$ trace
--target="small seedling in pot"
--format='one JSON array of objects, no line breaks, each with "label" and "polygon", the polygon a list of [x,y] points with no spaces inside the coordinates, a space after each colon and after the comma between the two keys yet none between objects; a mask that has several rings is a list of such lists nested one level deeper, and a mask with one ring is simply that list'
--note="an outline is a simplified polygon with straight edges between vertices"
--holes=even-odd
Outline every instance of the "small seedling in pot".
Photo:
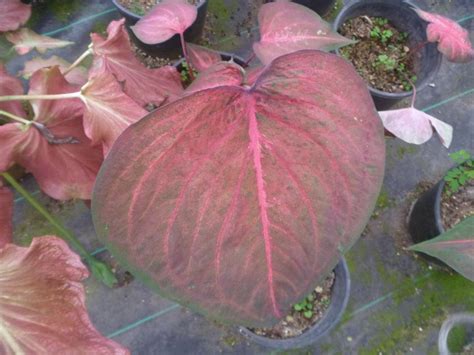
[{"label": "small seedling in pot", "polygon": [[450,195],[457,192],[463,186],[468,182],[474,180],[474,160],[471,154],[465,150],[461,150],[454,153],[450,154],[450,158],[456,163],[460,165],[459,166],[450,170],[446,175],[444,179],[448,187],[447,194]]},{"label": "small seedling in pot", "polygon": [[384,54],[377,56],[377,60],[374,64],[373,62],[373,66],[379,66],[383,68],[384,70],[388,71],[395,70],[393,69],[397,68],[397,64],[396,60],[392,58],[385,54]]},{"label": "small seedling in pot", "polygon": [[310,319],[312,318],[313,314],[313,306],[314,298],[313,294],[310,294],[304,299],[300,302],[294,305],[293,308],[296,311],[302,314],[305,318]]},{"label": "small seedling in pot", "polygon": [[[188,64],[186,61],[183,61],[181,65],[181,70],[180,72],[181,80],[186,86],[186,84],[189,85],[192,80],[191,78],[189,65]],[[194,77],[198,74],[196,70],[194,68],[193,71]]]},{"label": "small seedling in pot", "polygon": [[383,44],[387,43],[393,36],[393,32],[390,30],[382,30],[379,26],[375,26],[371,31],[371,37],[380,39]]}]

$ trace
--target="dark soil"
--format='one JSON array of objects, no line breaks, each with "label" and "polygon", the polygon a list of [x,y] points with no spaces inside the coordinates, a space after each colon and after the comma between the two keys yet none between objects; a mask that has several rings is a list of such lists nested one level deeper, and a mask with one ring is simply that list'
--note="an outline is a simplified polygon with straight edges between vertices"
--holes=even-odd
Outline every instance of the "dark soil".
[{"label": "dark soil", "polygon": [[474,215],[474,181],[470,180],[456,192],[449,195],[446,188],[444,189],[441,204],[441,217],[443,225],[446,230],[450,229],[457,224],[466,218]]},{"label": "dark soil", "polygon": [[[157,4],[161,2],[161,0],[119,0],[119,3],[126,8],[132,12],[140,16],[143,16]],[[191,4],[196,5],[200,4],[203,0],[186,0]]]},{"label": "dark soil", "polygon": [[415,82],[416,80],[412,50],[409,46],[409,41],[408,34],[398,30],[387,20],[382,18],[363,16],[347,20],[339,31],[344,36],[358,41],[357,43],[340,49],[340,53],[354,65],[357,71],[370,86],[379,90],[390,93],[394,93],[412,90],[410,81]]},{"label": "dark soil", "polygon": [[253,332],[258,335],[274,339],[284,339],[298,336],[305,332],[308,328],[318,322],[322,317],[324,315],[330,304],[332,288],[335,278],[335,274],[332,272],[322,283],[313,290],[312,294],[314,298],[313,305],[313,316],[307,319],[301,311],[297,311],[292,308],[291,312],[277,324],[272,328],[259,328],[249,329]]}]

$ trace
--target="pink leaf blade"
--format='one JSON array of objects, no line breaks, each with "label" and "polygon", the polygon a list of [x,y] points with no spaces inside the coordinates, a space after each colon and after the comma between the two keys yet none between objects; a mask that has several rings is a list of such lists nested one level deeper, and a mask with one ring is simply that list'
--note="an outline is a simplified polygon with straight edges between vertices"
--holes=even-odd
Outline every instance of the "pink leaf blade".
[{"label": "pink leaf blade", "polygon": [[474,60],[474,50],[469,39],[469,32],[454,21],[441,15],[424,11],[420,9],[414,9],[421,18],[429,23],[427,30],[427,37],[429,42],[438,42],[438,49],[442,54],[446,56],[449,61],[457,63],[466,63]]},{"label": "pink leaf blade", "polygon": [[176,34],[183,34],[185,30],[193,24],[197,17],[197,7],[188,3],[186,0],[163,0],[156,5],[151,11],[142,18],[131,28],[138,39],[147,44],[154,44],[161,43],[171,38]]},{"label": "pink leaf blade", "polygon": [[303,5],[285,1],[278,1],[265,4],[261,7],[258,18],[260,29],[260,41],[253,44],[254,52],[263,64],[267,65],[274,59],[285,54],[306,49],[314,49],[326,51],[330,51],[355,42],[340,35],[332,30],[330,24],[326,23],[319,15]]},{"label": "pink leaf blade", "polygon": [[201,46],[194,44],[190,43],[186,43],[189,59],[193,68],[199,72],[204,71],[213,65],[223,60],[219,52],[213,51]]},{"label": "pink leaf blade", "polygon": [[421,252],[437,258],[444,262],[465,277],[474,282],[474,215],[465,219],[451,229],[441,235],[422,243],[417,244],[411,247],[410,250]]},{"label": "pink leaf blade", "polygon": [[22,29],[6,34],[6,39],[14,44],[14,48],[18,54],[23,55],[28,53],[34,49],[41,53],[45,53],[49,49],[62,48],[73,44],[74,42],[55,39],[50,37],[37,34],[31,30],[27,28],[22,28]]},{"label": "pink leaf blade", "polygon": [[[3,65],[0,62],[0,96],[21,95],[23,94],[23,86],[20,80],[14,77],[7,73]],[[21,117],[26,117],[26,114],[21,104],[21,102],[18,101],[0,102],[0,109]]]},{"label": "pink leaf blade", "polygon": [[350,65],[338,57],[317,51],[301,51],[277,59],[262,73],[252,88],[237,86],[221,86],[197,92],[161,108],[127,129],[117,140],[102,168],[95,187],[92,205],[94,223],[99,237],[130,270],[147,280],[149,285],[164,295],[213,317],[246,325],[269,325],[312,289],[338,262],[341,252],[349,248],[363,229],[374,206],[383,179],[384,163],[383,129],[365,84]]},{"label": "pink leaf blade", "polygon": [[24,4],[21,0],[4,0],[0,2],[0,32],[14,31],[18,29],[20,26],[25,24],[29,18],[31,14],[31,5]]},{"label": "pink leaf blade", "polygon": [[11,190],[7,186],[2,186],[2,182],[0,179],[0,250],[8,243],[12,243],[13,231],[13,200],[14,196]]},{"label": "pink leaf blade", "polygon": [[85,290],[80,282],[89,276],[87,268],[82,264],[79,256],[73,253],[64,241],[53,236],[35,237],[29,249],[9,244],[0,250],[0,312],[0,320],[2,336],[0,340],[0,349],[7,354],[16,353],[28,354],[67,353],[113,354],[120,355],[130,354],[128,350],[119,344],[103,336],[97,331],[88,317],[85,301]]},{"label": "pink leaf blade", "polygon": [[442,121],[431,116],[430,116],[429,120],[431,124],[439,136],[442,143],[446,148],[449,148],[452,142],[453,138],[453,127],[450,125]]}]

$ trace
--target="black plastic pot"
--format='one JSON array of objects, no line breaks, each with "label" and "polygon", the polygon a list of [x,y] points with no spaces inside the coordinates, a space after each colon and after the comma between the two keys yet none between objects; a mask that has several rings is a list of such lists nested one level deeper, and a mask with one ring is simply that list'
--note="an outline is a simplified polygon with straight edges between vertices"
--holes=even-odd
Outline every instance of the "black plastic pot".
[{"label": "black plastic pot", "polygon": [[[337,0],[293,0],[291,1],[305,6],[309,8],[317,13],[321,16],[323,16],[330,12],[330,11],[335,4]],[[272,2],[268,0],[264,3]]]},{"label": "black plastic pot", "polygon": [[334,270],[335,274],[335,281],[332,289],[331,302],[323,318],[311,327],[305,332],[299,336],[286,339],[273,339],[257,335],[248,329],[244,327],[239,328],[240,333],[252,341],[266,347],[282,350],[300,348],[307,346],[316,342],[329,332],[340,320],[349,300],[350,290],[350,274],[345,260],[343,257]]},{"label": "black plastic pot", "polygon": [[[343,8],[337,17],[333,25],[333,29],[337,30],[349,19],[363,15],[387,18],[396,28],[409,34],[410,47],[415,48],[419,45],[427,42],[426,31],[427,23],[420,18],[412,8],[417,7],[406,0],[359,0],[351,3]],[[417,91],[424,89],[431,82],[438,71],[442,60],[442,55],[437,49],[436,44],[428,43],[421,48],[415,56],[415,69],[417,77],[416,87]],[[413,91],[397,93],[389,93],[378,90],[369,86],[369,90],[376,106],[378,110],[386,110],[398,102],[407,97],[412,96]]]},{"label": "black plastic pot", "polygon": [[[137,47],[146,53],[153,56],[164,56],[171,57],[176,56],[182,53],[179,35],[175,35],[170,39],[162,43],[154,45],[145,44],[136,37],[130,27],[136,24],[142,17],[132,12],[120,4],[118,0],[112,0],[112,2],[120,13],[126,20],[126,27],[131,39]],[[197,7],[198,12],[196,20],[184,33],[185,40],[188,42],[194,42],[201,37],[204,27],[208,5],[208,0],[203,0]]]}]

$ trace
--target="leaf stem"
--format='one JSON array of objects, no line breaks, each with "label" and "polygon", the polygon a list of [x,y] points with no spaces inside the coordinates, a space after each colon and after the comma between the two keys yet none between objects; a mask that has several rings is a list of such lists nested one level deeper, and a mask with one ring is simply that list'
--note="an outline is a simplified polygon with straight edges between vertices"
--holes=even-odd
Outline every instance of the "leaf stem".
[{"label": "leaf stem", "polygon": [[181,32],[180,35],[181,44],[184,56],[187,64],[188,64],[188,68],[190,76],[191,81],[194,81],[195,77],[194,76],[193,68],[188,56],[186,45],[183,32],[182,34]]},{"label": "leaf stem", "polygon": [[87,251],[77,239],[73,233],[62,225],[61,222],[48,212],[45,207],[40,204],[36,199],[17,182],[14,177],[7,172],[0,173],[0,174],[19,194],[23,196],[28,203],[34,208],[50,223],[54,226],[58,233],[58,235],[72,245],[82,258],[88,263],[92,270],[94,275],[111,288],[117,281],[112,273],[105,264],[99,261]]},{"label": "leaf stem", "polygon": [[0,115],[6,116],[7,117],[13,120],[21,123],[27,125],[31,125],[32,123],[32,121],[27,120],[21,117],[15,115],[3,110],[0,110]]},{"label": "leaf stem", "polygon": [[72,70],[76,67],[86,58],[93,53],[91,46],[89,45],[88,49],[77,58],[62,74],[65,76],[66,75]]},{"label": "leaf stem", "polygon": [[16,95],[4,96],[0,96],[0,102],[11,101],[17,101],[40,100],[57,100],[61,99],[80,98],[81,93],[79,92],[75,92],[73,93],[58,94],[42,95]]}]

